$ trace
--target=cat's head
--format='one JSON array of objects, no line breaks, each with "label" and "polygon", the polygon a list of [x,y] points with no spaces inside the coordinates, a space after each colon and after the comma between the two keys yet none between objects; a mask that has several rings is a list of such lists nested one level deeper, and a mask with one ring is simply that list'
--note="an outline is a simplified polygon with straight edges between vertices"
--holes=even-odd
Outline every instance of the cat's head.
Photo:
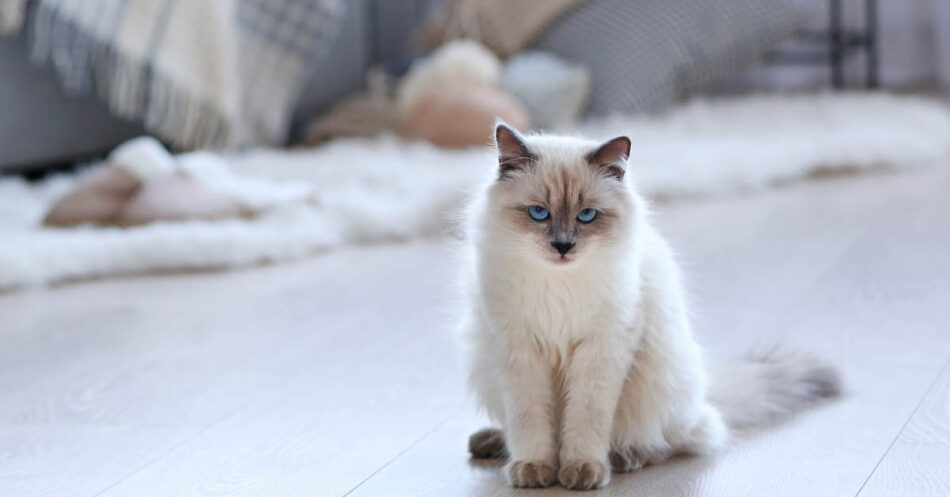
[{"label": "cat's head", "polygon": [[627,137],[618,137],[601,144],[573,138],[541,135],[523,136],[502,122],[495,128],[495,142],[498,154],[498,177],[489,190],[492,224],[499,229],[493,243],[504,243],[503,250],[513,250],[525,256],[563,267],[571,266],[575,261],[614,248],[629,238],[637,199],[623,179],[631,144]]}]

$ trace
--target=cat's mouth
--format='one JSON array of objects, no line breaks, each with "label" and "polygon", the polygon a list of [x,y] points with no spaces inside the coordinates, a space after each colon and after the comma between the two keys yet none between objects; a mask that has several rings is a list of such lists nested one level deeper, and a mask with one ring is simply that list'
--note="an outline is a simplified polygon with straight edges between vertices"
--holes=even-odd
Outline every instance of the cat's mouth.
[{"label": "cat's mouth", "polygon": [[558,255],[553,257],[553,262],[557,265],[565,265],[573,261],[574,257],[570,255]]}]

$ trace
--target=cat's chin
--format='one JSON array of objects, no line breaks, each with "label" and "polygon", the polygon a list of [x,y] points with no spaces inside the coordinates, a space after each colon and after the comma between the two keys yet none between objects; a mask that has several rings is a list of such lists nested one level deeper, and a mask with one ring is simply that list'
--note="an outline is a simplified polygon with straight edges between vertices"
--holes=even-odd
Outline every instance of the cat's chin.
[{"label": "cat's chin", "polygon": [[570,265],[576,261],[576,257],[572,256],[559,256],[555,257],[549,257],[548,260],[550,263],[557,267],[565,267]]}]

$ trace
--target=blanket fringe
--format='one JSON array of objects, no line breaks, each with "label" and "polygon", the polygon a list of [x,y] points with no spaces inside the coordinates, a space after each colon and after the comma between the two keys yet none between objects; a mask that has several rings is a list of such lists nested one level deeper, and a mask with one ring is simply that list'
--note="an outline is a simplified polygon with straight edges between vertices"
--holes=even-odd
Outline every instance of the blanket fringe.
[{"label": "blanket fringe", "polygon": [[146,129],[156,134],[174,148],[182,150],[205,148],[227,148],[238,144],[238,138],[227,117],[221,109],[185,90],[173,81],[155,71],[147,64],[116,49],[107,41],[101,40],[75,25],[74,20],[60,14],[56,8],[40,3],[37,8],[32,37],[32,58],[37,64],[50,60],[58,73],[67,92],[84,94],[93,93],[108,104],[114,114],[124,119],[142,121]]}]

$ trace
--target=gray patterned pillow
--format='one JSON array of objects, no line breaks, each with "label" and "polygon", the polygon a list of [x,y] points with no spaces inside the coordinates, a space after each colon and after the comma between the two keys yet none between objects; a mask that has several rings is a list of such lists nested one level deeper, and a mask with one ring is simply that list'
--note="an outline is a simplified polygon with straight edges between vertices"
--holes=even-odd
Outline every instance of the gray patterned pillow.
[{"label": "gray patterned pillow", "polygon": [[667,105],[690,90],[729,74],[760,57],[805,23],[812,11],[796,0],[592,0],[563,15],[536,40],[535,47],[588,66],[592,73],[592,91],[589,111],[593,114],[648,111]]}]

